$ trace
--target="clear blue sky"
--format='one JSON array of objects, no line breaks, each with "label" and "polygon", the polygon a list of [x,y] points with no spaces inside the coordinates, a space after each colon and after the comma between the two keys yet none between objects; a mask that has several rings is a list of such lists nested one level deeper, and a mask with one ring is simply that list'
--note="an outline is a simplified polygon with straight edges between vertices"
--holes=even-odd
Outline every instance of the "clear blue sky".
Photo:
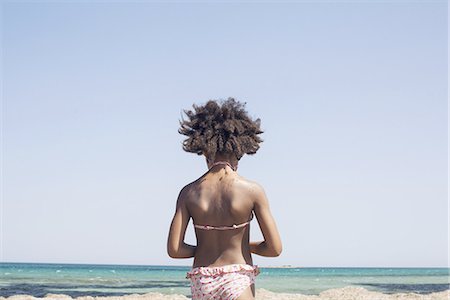
[{"label": "clear blue sky", "polygon": [[[277,3],[273,2],[114,2],[42,2],[2,1],[1,6],[2,62],[2,142],[1,261],[38,262],[190,265],[193,259],[175,260],[166,256],[166,238],[179,190],[206,170],[204,159],[181,150],[182,136],[177,133],[182,109],[213,99],[232,97],[247,103],[249,114],[262,120],[264,142],[256,156],[244,156],[240,163],[239,174],[264,185],[284,243],[284,252],[277,258],[254,258],[258,265],[333,266],[446,266],[448,262],[448,136],[447,71],[448,59],[447,24],[447,1],[306,1]],[[252,240],[261,239],[257,222],[252,222]],[[191,222],[187,236],[188,242],[195,243]]]}]

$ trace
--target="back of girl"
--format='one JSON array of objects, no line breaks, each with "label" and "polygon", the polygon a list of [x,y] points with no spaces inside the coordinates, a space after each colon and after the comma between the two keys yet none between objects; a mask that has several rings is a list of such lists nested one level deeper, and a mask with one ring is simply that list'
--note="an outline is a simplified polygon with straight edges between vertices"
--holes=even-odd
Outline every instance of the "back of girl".
[{"label": "back of girl", "polygon": [[[240,176],[225,164],[220,164],[211,168],[209,172],[190,185],[191,195],[187,200],[187,206],[195,225],[206,225],[216,227],[226,224],[238,225],[251,220],[253,212],[253,202],[251,201],[250,192],[251,183]],[[193,266],[220,266],[235,263],[252,264],[252,260],[249,249],[249,230],[250,226],[243,226],[234,230],[205,230],[200,228],[196,228],[197,245]]]},{"label": "back of girl", "polygon": [[[192,299],[219,299],[236,300],[254,299],[255,291],[254,283],[260,269],[253,264],[252,253],[263,256],[278,256],[281,252],[281,240],[274,220],[270,211],[268,200],[262,187],[258,184],[241,177],[237,172],[238,162],[244,154],[254,154],[259,149],[260,137],[260,119],[253,120],[249,117],[242,104],[231,98],[220,104],[216,101],[210,100],[203,106],[194,105],[194,111],[185,111],[189,120],[182,120],[179,132],[187,136],[183,144],[183,150],[205,156],[208,171],[181,190],[177,200],[175,214],[170,225],[167,247],[168,255],[173,258],[194,258],[192,269],[185,276],[191,280]],[[250,242],[250,224],[254,214],[264,237],[264,241]],[[187,226],[192,217],[198,245],[185,244],[184,239]]]}]

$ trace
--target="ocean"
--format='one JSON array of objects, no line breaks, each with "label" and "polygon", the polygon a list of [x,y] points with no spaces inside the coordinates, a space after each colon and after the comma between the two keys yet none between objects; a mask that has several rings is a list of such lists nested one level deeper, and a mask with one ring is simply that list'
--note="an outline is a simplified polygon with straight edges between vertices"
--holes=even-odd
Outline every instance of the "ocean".
[{"label": "ocean", "polygon": [[[189,281],[184,277],[190,266],[118,265],[70,264],[14,263],[0,263],[0,296],[6,297],[19,294],[26,294],[41,298],[48,293],[65,294],[75,297],[88,295],[95,296],[117,296],[136,293],[159,292],[165,294],[180,294],[190,296]],[[449,289],[449,268],[261,268],[261,272],[256,281],[256,288],[263,288],[274,292],[299,293],[313,295],[328,289],[349,286],[360,286],[370,290],[389,294],[401,292],[413,292],[423,294],[443,291]]]}]

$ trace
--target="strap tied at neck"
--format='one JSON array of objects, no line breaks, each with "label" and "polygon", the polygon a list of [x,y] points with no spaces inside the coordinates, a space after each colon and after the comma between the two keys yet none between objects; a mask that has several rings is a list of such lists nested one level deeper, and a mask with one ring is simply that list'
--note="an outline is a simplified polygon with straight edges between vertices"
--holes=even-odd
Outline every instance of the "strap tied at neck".
[{"label": "strap tied at neck", "polygon": [[231,165],[232,164],[227,161],[218,161],[214,163],[213,163],[209,169],[210,171],[214,166],[219,165],[223,165],[223,164],[227,165],[234,171],[236,171],[236,168]]}]

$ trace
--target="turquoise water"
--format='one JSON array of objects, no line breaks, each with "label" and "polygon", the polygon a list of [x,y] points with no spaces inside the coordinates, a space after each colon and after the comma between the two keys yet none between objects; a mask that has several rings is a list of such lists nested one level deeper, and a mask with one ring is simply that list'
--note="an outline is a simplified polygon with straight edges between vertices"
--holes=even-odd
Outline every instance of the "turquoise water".
[{"label": "turquoise water", "polygon": [[[121,295],[135,293],[160,292],[166,294],[182,294],[190,297],[189,281],[185,277],[186,273],[190,268],[186,266],[175,267],[171,266],[104,265],[74,264],[0,263],[0,296],[6,297],[18,294],[29,294],[39,298],[48,293],[62,293],[75,297],[87,295],[98,296]],[[256,287],[276,292],[300,293],[305,294],[318,294],[326,289],[348,286],[360,286],[370,290],[386,293],[407,292],[413,292],[424,294],[450,289],[449,284],[449,268],[261,268],[261,273],[257,278]]]}]

